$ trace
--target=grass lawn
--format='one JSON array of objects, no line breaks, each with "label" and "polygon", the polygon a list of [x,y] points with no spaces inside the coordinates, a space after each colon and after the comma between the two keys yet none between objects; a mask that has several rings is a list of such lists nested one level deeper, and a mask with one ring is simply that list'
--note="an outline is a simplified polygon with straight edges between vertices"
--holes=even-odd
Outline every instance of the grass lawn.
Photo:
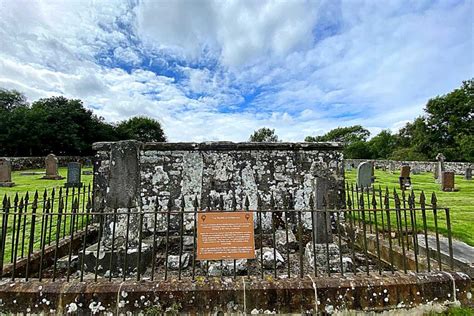
[{"label": "grass lawn", "polygon": [[[60,180],[47,180],[41,179],[43,175],[21,175],[22,172],[44,172],[44,169],[25,170],[12,172],[12,180],[15,184],[15,186],[10,188],[0,187],[0,196],[2,200],[5,194],[11,197],[18,193],[20,197],[25,195],[27,191],[31,198],[37,189],[39,194],[41,197],[45,188],[50,192],[54,188],[58,191],[60,187],[64,187],[64,183],[66,182],[67,172],[67,167],[63,167],[59,169],[59,174],[66,179]],[[81,180],[86,186],[94,180],[92,175],[81,175]],[[82,171],[92,171],[92,168],[82,168]]]},{"label": "grass lawn", "polygon": [[[439,206],[448,207],[450,210],[452,233],[454,238],[461,240],[474,247],[474,180],[464,180],[463,176],[455,175],[455,187],[459,190],[455,192],[444,192],[440,190],[440,185],[434,181],[433,173],[422,173],[415,175],[411,174],[412,187],[417,197],[423,189],[427,199],[427,204],[430,203],[432,191],[436,194]],[[386,185],[393,193],[393,188],[399,189],[398,178],[399,172],[392,174],[376,168],[375,173],[376,178],[375,185],[376,189],[380,185],[384,190]],[[346,171],[346,180],[350,183],[355,183],[356,179],[356,169],[350,171]],[[445,224],[444,217],[444,212],[440,212],[441,225]],[[429,228],[433,229],[432,222],[428,221]],[[441,226],[440,233],[446,233]]]},{"label": "grass lawn", "polygon": [[[64,187],[66,180],[67,172],[67,168],[59,168],[59,174],[66,178],[61,180],[43,180],[41,174],[31,175],[21,175],[22,172],[44,172],[44,169],[16,171],[12,173],[12,180],[16,185],[10,188],[0,187],[0,210],[2,205],[5,194],[11,198],[11,204],[17,192],[20,198],[25,196],[28,191],[29,197],[29,205],[26,210],[30,214],[22,217],[21,223],[17,215],[10,214],[8,218],[7,235],[4,257],[4,263],[10,262],[12,250],[14,231],[20,228],[20,232],[15,234],[21,242],[19,245],[18,256],[22,253],[26,255],[28,247],[32,219],[31,212],[31,205],[36,190],[38,190],[39,197],[38,208],[36,212],[33,249],[39,249],[41,238],[41,229],[43,221],[43,195],[45,188],[50,198],[53,187],[56,191],[54,201],[52,201],[53,212],[58,213],[58,201],[59,189],[63,187],[63,198],[66,194]],[[56,233],[57,216],[48,217],[48,225],[45,231],[47,240],[53,240]],[[71,216],[62,217],[60,232],[60,237],[69,234],[70,222]],[[79,199],[80,208],[78,212],[82,212],[87,198],[83,188],[79,197],[77,194],[77,189],[75,189],[75,197]],[[81,181],[86,188],[93,180],[93,175],[81,175]],[[67,212],[71,212],[72,194],[72,189],[69,189],[68,200],[64,199]],[[83,223],[83,218],[78,216],[76,221],[78,225]],[[88,170],[92,171],[92,168],[83,168],[82,170]],[[15,212],[12,206],[10,213]],[[3,221],[0,216],[0,223]]]}]

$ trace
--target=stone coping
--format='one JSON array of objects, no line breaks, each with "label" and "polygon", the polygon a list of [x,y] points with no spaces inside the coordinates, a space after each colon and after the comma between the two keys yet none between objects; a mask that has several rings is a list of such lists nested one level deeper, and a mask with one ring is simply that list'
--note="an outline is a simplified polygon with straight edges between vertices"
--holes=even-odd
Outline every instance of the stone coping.
[{"label": "stone coping", "polygon": [[205,142],[198,143],[192,142],[152,142],[144,143],[132,140],[128,141],[110,142],[97,142],[93,144],[93,149],[97,151],[106,151],[110,150],[112,144],[124,142],[134,142],[143,150],[168,151],[233,151],[256,150],[291,150],[295,151],[300,150],[342,150],[343,146],[342,143],[332,142],[318,142],[314,143],[304,142],[234,142],[227,141]]},{"label": "stone coping", "polygon": [[460,273],[451,273],[435,271],[430,273],[388,274],[379,275],[374,273],[368,276],[364,274],[342,277],[338,275],[284,279],[273,279],[270,275],[263,280],[252,277],[224,278],[198,278],[194,281],[189,280],[123,281],[109,282],[105,280],[94,281],[90,279],[83,282],[58,280],[54,282],[50,280],[38,281],[0,281],[0,311],[10,313],[39,313],[89,315],[95,313],[111,313],[116,315],[143,312],[158,314],[169,312],[196,314],[217,314],[217,312],[246,314],[263,313],[267,310],[271,312],[280,313],[316,314],[341,310],[380,311],[397,308],[409,308],[422,304],[459,302],[466,305],[472,304],[471,281],[467,275]]}]

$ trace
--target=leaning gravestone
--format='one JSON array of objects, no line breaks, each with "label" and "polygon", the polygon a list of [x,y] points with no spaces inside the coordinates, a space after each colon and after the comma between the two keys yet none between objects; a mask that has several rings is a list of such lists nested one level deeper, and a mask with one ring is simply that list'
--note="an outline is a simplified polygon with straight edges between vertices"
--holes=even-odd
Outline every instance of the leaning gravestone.
[{"label": "leaning gravestone", "polygon": [[441,175],[441,190],[444,191],[454,191],[455,189],[454,185],[455,181],[454,172],[450,171],[444,171]]},{"label": "leaning gravestone", "polygon": [[439,183],[442,183],[442,174],[445,170],[445,166],[444,163],[445,157],[442,153],[438,153],[436,157],[437,161],[438,161],[434,171],[434,177],[437,181],[435,182]]},{"label": "leaning gravestone", "polygon": [[12,181],[11,176],[12,169],[11,171],[11,163],[8,159],[4,158],[0,158],[0,187],[11,187],[15,185]]},{"label": "leaning gravestone", "polygon": [[82,187],[81,178],[81,164],[77,162],[70,162],[69,164],[68,162],[67,177],[67,182],[65,183],[65,187],[78,187],[76,188]]},{"label": "leaning gravestone", "polygon": [[465,173],[465,177],[464,175],[465,180],[472,180],[472,170],[469,166],[467,169],[466,167]]},{"label": "leaning gravestone", "polygon": [[372,183],[373,166],[372,163],[368,162],[364,162],[360,164],[359,165],[357,169],[357,180],[356,182],[359,188],[367,188],[371,187]]},{"label": "leaning gravestone", "polygon": [[58,172],[58,161],[57,157],[53,154],[49,154],[45,159],[45,164],[46,174],[43,178],[43,179],[52,180],[60,180],[64,178],[60,176]]}]

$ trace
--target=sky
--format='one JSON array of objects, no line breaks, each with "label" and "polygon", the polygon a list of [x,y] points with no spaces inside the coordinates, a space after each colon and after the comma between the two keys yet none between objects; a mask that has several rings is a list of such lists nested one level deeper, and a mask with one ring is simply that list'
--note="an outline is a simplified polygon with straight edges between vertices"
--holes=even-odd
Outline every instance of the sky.
[{"label": "sky", "polygon": [[246,141],[254,130],[264,126],[274,129],[279,138],[285,141],[303,141],[306,135],[321,135],[334,128],[359,124],[369,129],[373,135],[386,128],[394,132],[421,114],[428,98],[447,93],[460,86],[463,81],[474,77],[474,1],[389,0],[307,1],[292,0],[270,1],[157,0],[103,1],[75,0],[68,1],[0,0],[0,87],[22,91],[30,101],[45,97],[60,95],[83,100],[85,106],[110,123],[140,115],[153,117],[162,124],[169,141]]}]

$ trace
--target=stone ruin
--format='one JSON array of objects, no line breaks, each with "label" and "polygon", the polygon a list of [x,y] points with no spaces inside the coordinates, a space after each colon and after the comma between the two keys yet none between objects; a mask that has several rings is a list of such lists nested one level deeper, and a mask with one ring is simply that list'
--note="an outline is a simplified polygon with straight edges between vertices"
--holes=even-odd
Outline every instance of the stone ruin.
[{"label": "stone ruin", "polygon": [[[155,217],[154,210],[166,210],[169,206],[178,211],[183,202],[185,211],[193,211],[193,202],[196,198],[200,208],[216,210],[218,205],[225,211],[231,211],[233,199],[237,202],[237,209],[243,209],[247,197],[250,211],[257,209],[257,199],[261,200],[261,209],[270,209],[270,202],[273,196],[277,208],[282,208],[285,196],[292,195],[295,210],[310,210],[310,195],[315,199],[316,208],[322,209],[323,195],[327,200],[327,208],[344,208],[344,169],[341,145],[334,143],[242,143],[222,142],[200,143],[143,143],[135,141],[95,143],[93,147],[97,152],[94,168],[94,207],[111,213],[115,208],[123,211],[130,208],[132,212],[152,212],[144,215],[142,226],[143,236],[164,233],[166,229],[166,215],[159,214]],[[150,244],[145,237],[140,246],[138,241],[140,229],[138,216],[130,216],[128,231],[128,258],[132,268],[135,263],[132,255],[141,247],[142,261],[151,260]],[[116,223],[114,246],[117,265],[121,266],[121,251],[125,246],[127,222],[124,215],[118,215]],[[332,242],[330,217],[325,224],[321,213],[315,216],[315,238],[317,243]],[[99,256],[107,267],[111,255],[109,250],[112,242],[113,217],[109,217],[105,226],[102,241],[104,254]],[[184,225],[185,234],[184,247],[192,245],[193,213],[185,214]],[[169,255],[169,268],[173,268],[181,259],[183,266],[190,261],[188,252],[181,257]],[[272,218],[269,212],[262,216],[262,230],[271,231]],[[311,215],[303,212],[303,224],[306,231],[312,228]],[[264,257],[280,262],[281,255],[277,252],[277,258],[273,258],[273,251],[264,247]],[[171,215],[170,230],[177,230],[179,223],[178,216]],[[96,248],[92,247],[87,251],[91,264],[95,262]],[[283,238],[277,239],[277,247],[281,251],[278,245]],[[221,269],[225,269],[226,264],[220,264]],[[290,231],[290,240],[294,237]],[[331,248],[331,256],[333,251],[335,244]],[[144,262],[143,270],[147,269]]]}]

